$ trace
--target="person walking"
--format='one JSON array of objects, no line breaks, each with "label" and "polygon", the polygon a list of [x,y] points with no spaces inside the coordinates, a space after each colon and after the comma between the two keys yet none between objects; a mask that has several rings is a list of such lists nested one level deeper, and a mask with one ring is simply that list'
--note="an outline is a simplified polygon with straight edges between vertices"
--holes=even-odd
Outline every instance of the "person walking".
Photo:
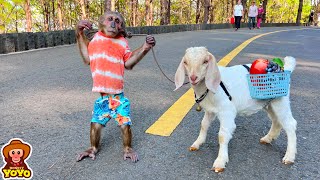
[{"label": "person walking", "polygon": [[262,4],[260,4],[258,9],[257,22],[257,28],[260,29],[261,28],[261,24],[263,17],[264,10]]},{"label": "person walking", "polygon": [[234,12],[233,12],[235,20],[235,31],[237,31],[240,27],[241,19],[243,15],[243,7],[241,1],[242,0],[238,0],[237,6],[236,4],[234,7]]},{"label": "person walking", "polygon": [[314,10],[311,10],[311,12],[309,16],[308,26],[309,26],[313,25],[314,15]]},{"label": "person walking", "polygon": [[258,9],[256,5],[255,6],[255,1],[252,1],[252,3],[250,7],[249,6],[248,16],[249,20],[248,21],[248,26],[251,31],[252,27],[254,30],[255,26],[255,23],[256,17],[258,14]]}]

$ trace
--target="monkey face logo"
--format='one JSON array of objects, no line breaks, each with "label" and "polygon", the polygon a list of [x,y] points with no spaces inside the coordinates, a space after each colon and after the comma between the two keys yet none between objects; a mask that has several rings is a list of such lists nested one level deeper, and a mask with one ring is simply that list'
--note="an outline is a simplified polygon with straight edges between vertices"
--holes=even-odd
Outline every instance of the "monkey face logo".
[{"label": "monkey face logo", "polygon": [[2,155],[4,163],[4,165],[1,169],[2,177],[4,179],[31,179],[33,175],[32,169],[28,167],[28,165],[25,161],[31,156],[32,150],[32,146],[18,138],[13,138],[15,139],[12,139],[6,144],[1,148]]}]

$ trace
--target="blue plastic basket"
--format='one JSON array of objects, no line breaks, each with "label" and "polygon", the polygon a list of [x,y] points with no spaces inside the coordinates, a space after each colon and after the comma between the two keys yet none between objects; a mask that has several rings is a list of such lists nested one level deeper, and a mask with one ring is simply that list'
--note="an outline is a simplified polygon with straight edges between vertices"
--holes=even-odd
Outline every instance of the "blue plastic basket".
[{"label": "blue plastic basket", "polygon": [[250,93],[251,97],[255,99],[268,99],[275,98],[287,95],[290,82],[290,79],[291,71],[285,71],[282,73],[278,73],[258,74],[248,74],[247,77]]}]

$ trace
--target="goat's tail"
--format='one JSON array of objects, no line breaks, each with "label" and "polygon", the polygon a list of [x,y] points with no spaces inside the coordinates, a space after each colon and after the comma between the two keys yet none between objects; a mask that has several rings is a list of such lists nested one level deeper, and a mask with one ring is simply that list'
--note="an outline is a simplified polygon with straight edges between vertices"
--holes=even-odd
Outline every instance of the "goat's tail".
[{"label": "goat's tail", "polygon": [[284,70],[287,70],[292,72],[295,68],[296,66],[296,60],[295,58],[290,56],[286,56],[284,59]]}]

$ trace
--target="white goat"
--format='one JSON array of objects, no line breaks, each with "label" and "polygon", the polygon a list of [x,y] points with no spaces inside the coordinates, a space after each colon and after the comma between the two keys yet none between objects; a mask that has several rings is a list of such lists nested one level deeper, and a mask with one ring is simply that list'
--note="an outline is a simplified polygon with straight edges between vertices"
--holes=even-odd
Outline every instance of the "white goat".
[{"label": "white goat", "polygon": [[[213,165],[212,170],[216,172],[222,172],[224,169],[229,159],[228,154],[228,144],[236,127],[235,120],[237,114],[244,115],[249,115],[257,112],[262,109],[266,110],[272,122],[271,128],[266,136],[260,138],[260,143],[264,144],[269,143],[278,137],[282,128],[284,129],[287,135],[288,144],[286,153],[282,160],[283,164],[289,164],[294,163],[296,151],[296,121],[293,117],[291,112],[289,96],[290,92],[285,96],[271,100],[258,100],[252,99],[250,95],[246,77],[248,73],[247,69],[241,65],[229,67],[218,67],[214,56],[204,47],[192,47],[187,49],[185,54],[176,72],[175,77],[176,90],[183,85],[186,73],[197,98],[200,98],[208,90],[210,91],[199,104],[204,109],[205,113],[201,125],[200,133],[197,139],[188,150],[193,151],[198,150],[201,144],[205,143],[208,128],[213,120],[217,117],[220,121],[220,126],[218,138],[219,140],[219,151],[218,156]],[[296,60],[292,57],[284,57],[285,65],[283,69],[293,71],[296,65]],[[220,85],[221,80],[232,98],[230,101],[223,88]],[[250,67],[252,64],[246,64]]]}]

